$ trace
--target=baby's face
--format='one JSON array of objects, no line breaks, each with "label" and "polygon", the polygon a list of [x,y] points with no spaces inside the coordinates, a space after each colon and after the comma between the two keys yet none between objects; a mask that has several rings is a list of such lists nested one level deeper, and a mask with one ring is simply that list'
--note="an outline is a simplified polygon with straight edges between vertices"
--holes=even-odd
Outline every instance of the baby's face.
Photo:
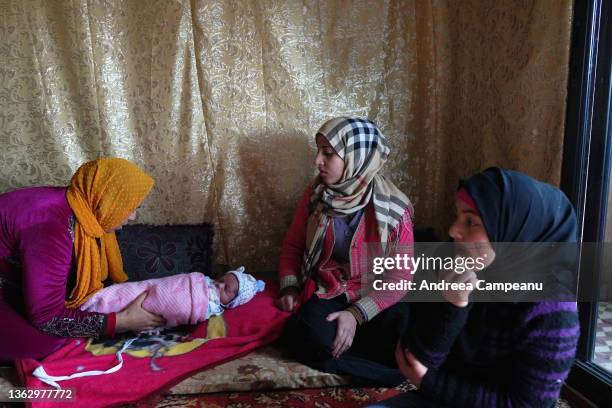
[{"label": "baby's face", "polygon": [[221,278],[217,282],[217,286],[219,289],[220,301],[223,305],[227,304],[233,300],[238,294],[239,284],[237,279],[233,273],[227,273]]}]

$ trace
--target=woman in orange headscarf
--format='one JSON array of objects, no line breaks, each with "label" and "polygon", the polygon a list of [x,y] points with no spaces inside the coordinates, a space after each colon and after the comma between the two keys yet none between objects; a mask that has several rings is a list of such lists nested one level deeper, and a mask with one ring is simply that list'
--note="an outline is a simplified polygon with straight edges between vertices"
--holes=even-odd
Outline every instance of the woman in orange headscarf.
[{"label": "woman in orange headscarf", "polygon": [[114,232],[135,217],[135,210],[148,194],[154,183],[152,178],[131,162],[117,158],[102,158],[84,164],[75,173],[68,188],[38,187],[20,189],[0,195],[0,320],[8,336],[0,336],[0,361],[10,361],[17,358],[41,358],[62,346],[67,338],[112,336],[116,332],[147,329],[163,324],[163,319],[142,309],[141,304],[147,294],[142,295],[117,315],[82,312],[78,307],[103,286],[105,281],[120,282],[127,280]]}]

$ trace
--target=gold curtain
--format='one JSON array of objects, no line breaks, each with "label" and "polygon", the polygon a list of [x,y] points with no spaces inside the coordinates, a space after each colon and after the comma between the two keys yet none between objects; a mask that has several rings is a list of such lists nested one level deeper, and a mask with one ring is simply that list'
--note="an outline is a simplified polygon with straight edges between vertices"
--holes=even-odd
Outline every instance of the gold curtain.
[{"label": "gold curtain", "polygon": [[552,183],[559,183],[572,7],[570,0],[444,1],[393,0],[379,1],[222,1],[0,0],[4,17],[1,24],[2,85],[0,192],[31,185],[65,185],[81,162],[111,154],[133,160],[152,174],[157,184],[140,213],[140,221],[152,224],[213,222],[216,227],[216,261],[252,269],[276,269],[280,243],[301,193],[313,175],[314,131],[328,118],[339,115],[360,115],[376,121],[392,145],[392,156],[384,171],[415,202],[417,226],[433,226],[443,232],[453,214],[452,196],[458,179],[494,164],[517,169]]}]

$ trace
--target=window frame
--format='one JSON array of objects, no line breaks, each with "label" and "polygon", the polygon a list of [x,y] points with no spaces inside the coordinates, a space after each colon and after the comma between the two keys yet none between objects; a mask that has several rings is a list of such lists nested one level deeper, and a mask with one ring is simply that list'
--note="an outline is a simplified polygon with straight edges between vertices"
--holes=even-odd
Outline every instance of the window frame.
[{"label": "window frame", "polygon": [[[606,217],[612,161],[611,109],[612,89],[612,11],[611,2],[606,0],[574,1],[565,132],[561,186],[576,208],[578,220],[579,242],[605,242]],[[581,332],[576,361],[567,381],[568,385],[593,403],[603,406],[612,399],[612,374],[591,361],[594,353],[596,328],[598,313],[597,302],[578,302]],[[597,299],[600,280],[602,271],[601,258],[597,256],[585,256],[580,258],[579,291],[580,299]]]}]

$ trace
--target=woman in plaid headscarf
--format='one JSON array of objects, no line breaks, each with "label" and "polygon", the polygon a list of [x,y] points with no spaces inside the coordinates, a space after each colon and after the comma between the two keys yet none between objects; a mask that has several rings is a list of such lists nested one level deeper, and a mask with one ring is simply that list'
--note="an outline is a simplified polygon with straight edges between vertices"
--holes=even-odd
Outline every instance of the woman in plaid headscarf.
[{"label": "woman in plaid headscarf", "polygon": [[120,282],[127,279],[122,266],[122,261],[114,231],[134,218],[136,209],[148,194],[153,185],[153,179],[131,162],[117,158],[102,158],[82,165],[75,173],[68,188],[38,187],[20,189],[0,195],[0,320],[11,337],[0,336],[0,361],[9,361],[18,358],[41,358],[63,345],[67,337],[99,337],[104,334],[112,336],[115,331],[139,330],[163,324],[163,320],[141,308],[144,295],[122,312],[115,314],[88,313],[80,311],[78,307],[103,286],[105,280]]},{"label": "woman in plaid headscarf", "polygon": [[[390,153],[386,139],[374,123],[366,119],[339,117],[327,121],[316,134],[317,152],[315,161],[319,174],[303,195],[281,249],[280,276],[281,295],[276,304],[282,310],[295,313],[285,329],[285,339],[301,360],[324,371],[350,374],[381,383],[398,383],[402,378],[393,359],[393,349],[406,320],[406,305],[397,302],[406,294],[402,291],[376,291],[363,285],[372,256],[376,252],[390,256],[402,252],[409,252],[413,243],[412,206],[409,199],[391,182],[379,173]],[[393,271],[385,278],[390,281],[410,280],[410,271]]]}]

